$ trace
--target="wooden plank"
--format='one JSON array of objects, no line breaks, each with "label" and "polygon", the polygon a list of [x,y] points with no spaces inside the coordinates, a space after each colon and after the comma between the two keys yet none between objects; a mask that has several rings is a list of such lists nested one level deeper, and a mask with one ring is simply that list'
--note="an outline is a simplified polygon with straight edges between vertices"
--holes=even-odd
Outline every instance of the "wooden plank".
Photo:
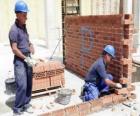
[{"label": "wooden plank", "polygon": [[35,91],[32,93],[32,97],[37,97],[46,95],[50,95],[49,96],[53,94],[56,94],[58,90],[62,89],[62,86],[58,86],[56,87],[51,87],[47,89],[43,89],[41,90]]}]

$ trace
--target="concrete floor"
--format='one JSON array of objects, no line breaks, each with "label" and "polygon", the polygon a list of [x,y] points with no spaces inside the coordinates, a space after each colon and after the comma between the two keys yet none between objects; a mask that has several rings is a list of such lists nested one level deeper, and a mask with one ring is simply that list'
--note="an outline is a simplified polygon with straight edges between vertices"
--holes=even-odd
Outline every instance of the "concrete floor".
[{"label": "concrete floor", "polygon": [[[68,105],[64,106],[54,102],[54,101],[57,96],[56,94],[52,94],[51,96],[46,96],[35,98],[32,99],[31,104],[32,104],[34,109],[34,113],[31,115],[34,116],[40,114],[58,109],[59,109],[78,103],[82,102],[80,98],[79,98],[81,87],[84,83],[84,81],[76,75],[66,70],[65,71],[65,82],[66,80],[65,88],[73,89],[77,90],[76,91],[74,95],[72,95],[70,103]],[[10,77],[13,77],[13,64],[12,62],[13,58],[13,54],[9,45],[10,44],[5,43],[1,43],[0,46],[0,57],[1,55],[0,62],[0,86],[1,84],[0,91],[0,96],[1,94],[0,103],[0,116],[12,116],[12,109],[14,99],[14,95],[7,95],[5,92],[5,80]],[[88,115],[91,116],[101,116],[107,114],[105,115],[112,116],[139,116],[140,110],[140,93],[139,95],[140,87],[140,83],[134,83],[135,86],[136,84],[136,88],[135,92],[137,95],[137,99],[132,101],[131,104],[133,104],[133,107],[129,108],[121,104],[114,106],[109,107],[102,110],[96,113]],[[45,59],[50,57],[52,52],[51,50],[46,49],[42,43],[42,42],[35,41],[34,43],[35,43],[36,56],[38,56]],[[58,51],[57,51],[54,56],[54,60],[57,60],[62,61],[62,52]],[[24,116],[30,116],[30,114],[24,113]],[[134,109],[134,106],[138,107]]]}]

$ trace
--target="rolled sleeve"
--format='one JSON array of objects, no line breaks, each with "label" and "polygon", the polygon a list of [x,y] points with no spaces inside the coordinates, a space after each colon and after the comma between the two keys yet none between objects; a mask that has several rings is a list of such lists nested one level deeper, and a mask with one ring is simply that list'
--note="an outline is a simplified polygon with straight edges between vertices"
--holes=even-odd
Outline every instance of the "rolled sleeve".
[{"label": "rolled sleeve", "polygon": [[11,43],[15,43],[13,42],[17,43],[18,38],[18,34],[17,31],[10,31],[9,34],[9,38]]}]

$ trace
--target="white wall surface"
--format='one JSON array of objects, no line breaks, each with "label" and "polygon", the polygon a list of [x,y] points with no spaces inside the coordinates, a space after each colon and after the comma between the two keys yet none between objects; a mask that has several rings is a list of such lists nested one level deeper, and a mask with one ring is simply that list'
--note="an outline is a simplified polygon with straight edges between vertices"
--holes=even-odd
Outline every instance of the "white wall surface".
[{"label": "white wall surface", "polygon": [[136,48],[138,54],[140,54],[140,0],[135,0],[134,5],[134,12],[133,10],[134,16],[134,25],[135,29],[134,40],[134,48]]},{"label": "white wall surface", "polygon": [[54,50],[55,46],[56,48],[56,43],[60,40],[58,39],[62,39],[62,13],[61,8],[62,10],[61,5],[61,0],[47,0],[45,1],[46,11],[45,9],[46,17],[46,30],[47,40],[46,42],[48,43],[46,43],[50,49]]},{"label": "white wall surface", "polygon": [[80,10],[81,8],[80,13],[82,16],[86,15],[90,15],[91,13],[91,9],[90,4],[91,6],[90,2],[91,4],[91,0],[80,0]]},{"label": "white wall surface", "polygon": [[132,0],[124,0],[124,11],[122,11],[126,14],[132,14]]},{"label": "white wall surface", "polygon": [[[45,18],[44,1],[46,0],[38,0],[34,1],[30,0],[24,0],[28,5],[30,11],[29,11],[28,15],[27,24],[27,28],[30,35],[30,38],[33,39],[41,39],[46,37],[45,32],[45,28],[44,21],[45,23]],[[0,42],[7,41],[8,41],[8,36],[9,30],[11,26],[15,21],[15,15],[14,10],[15,2],[18,0],[0,0],[0,9],[1,7],[0,16],[0,27],[1,25],[0,32]]]},{"label": "white wall surface", "polygon": [[81,3],[81,15],[104,15],[115,14],[119,14],[119,7],[120,1],[118,0],[81,0],[80,5]]}]

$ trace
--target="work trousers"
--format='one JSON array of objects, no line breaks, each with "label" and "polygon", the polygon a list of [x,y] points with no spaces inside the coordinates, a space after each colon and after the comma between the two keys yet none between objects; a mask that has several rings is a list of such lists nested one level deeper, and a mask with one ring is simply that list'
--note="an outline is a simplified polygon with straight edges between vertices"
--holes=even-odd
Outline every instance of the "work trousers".
[{"label": "work trousers", "polygon": [[29,105],[30,100],[31,100],[32,84],[32,67],[29,67],[23,60],[15,59],[14,62],[14,70],[16,85],[16,91],[15,102],[13,110],[14,112],[18,112],[24,108],[24,105],[25,107],[28,103]]},{"label": "work trousers", "polygon": [[[109,90],[109,87],[105,82],[103,79],[98,83],[98,85],[95,84],[91,82],[85,82],[84,87],[83,85],[82,99],[84,101],[86,101],[98,99],[101,94],[101,93],[106,92],[110,91]],[[109,80],[113,80],[113,78],[111,74],[108,74],[108,78]]]}]

